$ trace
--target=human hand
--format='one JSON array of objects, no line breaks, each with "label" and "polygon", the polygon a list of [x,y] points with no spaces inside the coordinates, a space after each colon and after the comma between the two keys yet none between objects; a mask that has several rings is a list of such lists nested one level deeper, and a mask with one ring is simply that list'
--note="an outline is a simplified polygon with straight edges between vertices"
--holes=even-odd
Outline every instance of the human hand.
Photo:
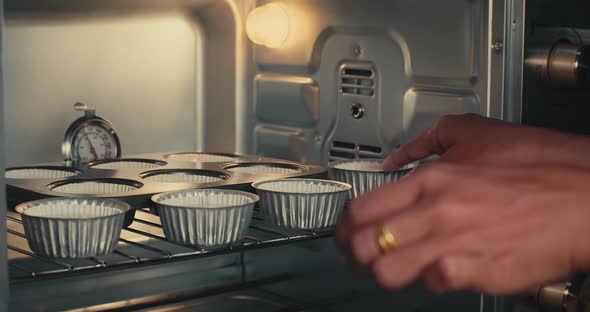
[{"label": "human hand", "polygon": [[[418,279],[422,279],[426,285],[435,291],[469,289],[498,295],[513,294],[547,282],[552,282],[580,270],[588,269],[590,262],[590,245],[586,242],[590,234],[590,191],[590,170],[571,167],[542,165],[507,167],[479,166],[435,161],[420,167],[397,182],[385,186],[354,200],[338,226],[337,239],[339,246],[347,249],[352,261],[371,272],[382,287],[392,290],[401,288]],[[398,243],[398,249],[388,254],[381,253],[377,240],[377,227],[382,221],[394,235]]]},{"label": "human hand", "polygon": [[540,128],[521,126],[472,114],[464,115],[451,115],[443,117],[431,128],[423,132],[414,139],[393,152],[384,162],[384,169],[393,171],[407,164],[436,154],[441,156],[438,160],[464,163],[509,166],[546,163],[547,164],[569,165],[590,167],[590,140],[584,136],[569,134],[552,130]]}]

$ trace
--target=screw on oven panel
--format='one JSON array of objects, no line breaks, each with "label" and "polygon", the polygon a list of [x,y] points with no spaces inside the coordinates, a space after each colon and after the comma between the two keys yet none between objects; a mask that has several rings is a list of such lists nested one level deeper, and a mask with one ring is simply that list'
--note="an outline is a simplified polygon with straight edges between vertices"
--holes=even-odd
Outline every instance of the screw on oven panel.
[{"label": "screw on oven panel", "polygon": [[362,48],[358,45],[355,45],[353,48],[353,54],[356,58],[357,57],[361,56],[362,52]]},{"label": "screw on oven panel", "polygon": [[351,106],[351,111],[352,117],[356,119],[360,119],[364,116],[365,110],[365,109],[362,104],[357,103],[353,103]]},{"label": "screw on oven panel", "polygon": [[501,41],[497,41],[493,43],[492,46],[491,46],[494,51],[499,53],[500,52],[503,50],[503,42]]},{"label": "screw on oven panel", "polygon": [[323,141],[323,137],[320,135],[316,135],[315,138],[316,143],[318,143],[318,144],[322,142]]}]

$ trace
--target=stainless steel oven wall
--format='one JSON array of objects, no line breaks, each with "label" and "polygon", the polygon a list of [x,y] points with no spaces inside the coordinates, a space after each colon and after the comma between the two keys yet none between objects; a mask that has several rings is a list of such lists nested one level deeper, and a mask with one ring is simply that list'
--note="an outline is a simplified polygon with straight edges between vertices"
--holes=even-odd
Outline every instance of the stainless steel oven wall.
[{"label": "stainless steel oven wall", "polygon": [[[333,159],[355,157],[383,157],[396,146],[432,124],[443,114],[473,112],[502,118],[502,93],[504,21],[505,14],[504,3],[462,0],[444,1],[417,1],[283,0],[283,4],[290,18],[289,36],[283,47],[274,49],[256,45],[252,48],[252,59],[249,83],[248,150],[253,153],[307,162],[324,164]],[[257,1],[258,6],[274,1]],[[492,18],[491,10],[497,10],[496,18]]]},{"label": "stainless steel oven wall", "polygon": [[[0,0],[0,148],[0,170],[4,171],[5,163],[6,147],[4,144],[4,124],[3,120],[4,112],[4,98],[5,96],[3,84],[4,58],[4,43],[3,39],[4,35],[3,0]],[[0,222],[0,312],[7,311],[8,303],[8,272],[7,257],[6,222]],[[5,194],[4,175],[0,175],[0,220],[5,220],[6,216],[6,203]]]},{"label": "stainless steel oven wall", "polygon": [[73,104],[78,101],[96,106],[98,114],[113,123],[121,138],[123,155],[147,152],[181,150],[211,150],[232,152],[235,148],[236,93],[237,35],[241,22],[236,21],[235,3],[230,1],[208,0],[155,1],[151,0],[105,1],[101,0],[81,1],[50,0],[41,2],[29,0],[7,0],[6,5],[5,52],[5,67],[6,105],[5,109],[7,164],[13,165],[61,159],[60,144],[68,124],[81,115],[73,110]]}]

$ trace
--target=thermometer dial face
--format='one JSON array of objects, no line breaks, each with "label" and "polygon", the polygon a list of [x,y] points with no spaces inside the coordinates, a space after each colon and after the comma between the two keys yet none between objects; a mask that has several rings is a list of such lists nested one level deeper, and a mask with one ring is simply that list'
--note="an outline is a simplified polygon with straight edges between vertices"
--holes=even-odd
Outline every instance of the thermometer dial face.
[{"label": "thermometer dial face", "polygon": [[83,117],[73,123],[68,130],[62,147],[62,152],[65,160],[69,160],[80,161],[84,163],[100,160],[111,159],[116,158],[120,156],[120,143],[118,137],[110,123],[100,117],[86,118]]},{"label": "thermometer dial face", "polygon": [[79,131],[74,138],[72,150],[73,154],[73,159],[80,160],[85,163],[92,161],[116,158],[117,156],[117,149],[114,137],[106,129],[96,126],[87,126]]}]

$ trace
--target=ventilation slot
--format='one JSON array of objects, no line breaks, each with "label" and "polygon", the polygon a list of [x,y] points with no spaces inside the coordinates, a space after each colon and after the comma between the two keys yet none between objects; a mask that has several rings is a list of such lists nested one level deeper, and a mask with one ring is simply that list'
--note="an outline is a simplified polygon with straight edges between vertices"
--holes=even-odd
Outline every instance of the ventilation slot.
[{"label": "ventilation slot", "polygon": [[374,85],[374,74],[372,70],[368,69],[362,69],[356,68],[346,67],[341,70],[340,76],[340,90],[342,94],[358,95],[365,96],[372,96],[375,94]]},{"label": "ventilation slot", "polygon": [[344,159],[352,159],[356,158],[356,154],[355,156],[354,152],[347,152],[343,151],[331,150],[330,152],[330,156],[331,160]]},{"label": "ventilation slot", "polygon": [[365,145],[358,145],[354,143],[338,141],[334,141],[332,144],[332,147],[329,153],[330,157],[330,161],[342,159],[369,158],[383,158],[383,150],[381,147]]},{"label": "ventilation slot", "polygon": [[356,145],[352,143],[342,142],[338,141],[334,141],[333,143],[333,147],[337,148],[348,149],[354,150],[356,149]]},{"label": "ventilation slot", "polygon": [[343,71],[344,75],[350,76],[354,76],[365,77],[369,78],[373,76],[373,72],[370,70],[364,69],[344,68]]},{"label": "ventilation slot", "polygon": [[359,145],[359,150],[362,152],[366,152],[380,154],[382,153],[382,148],[380,147],[371,146],[363,145]]}]

